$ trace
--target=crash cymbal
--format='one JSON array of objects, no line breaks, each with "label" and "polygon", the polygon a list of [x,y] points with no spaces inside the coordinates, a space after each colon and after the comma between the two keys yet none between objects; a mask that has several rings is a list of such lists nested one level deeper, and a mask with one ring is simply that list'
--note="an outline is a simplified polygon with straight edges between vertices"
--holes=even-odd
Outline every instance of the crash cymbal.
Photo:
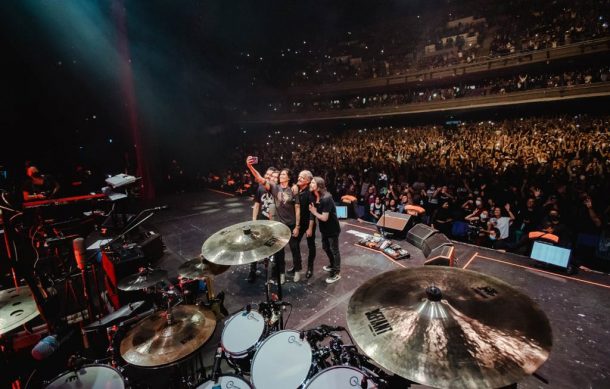
[{"label": "crash cymbal", "polygon": [[168,324],[167,311],[159,311],[144,319],[134,326],[120,343],[120,353],[124,360],[130,364],[142,367],[157,367],[172,364],[191,354],[202,346],[213,334],[216,324],[216,320],[213,311],[191,305],[182,305],[172,308],[172,324]]},{"label": "crash cymbal", "polygon": [[281,249],[288,243],[291,233],[290,229],[286,225],[275,221],[262,220],[239,223],[225,228],[217,232],[208,238],[204,243],[202,249],[202,256],[212,263],[223,265],[239,265],[251,263],[273,255]]},{"label": "crash cymbal", "polygon": [[0,291],[0,335],[12,330],[33,319],[39,315],[39,311],[29,286],[22,286],[18,289],[13,288]]},{"label": "crash cymbal", "polygon": [[185,278],[194,279],[203,278],[207,276],[213,276],[218,275],[224,272],[229,269],[229,266],[215,264],[208,261],[204,258],[196,258],[183,263],[179,266],[178,271],[178,275]]},{"label": "crash cymbal", "polygon": [[507,386],[536,371],[548,357],[552,346],[552,334],[548,319],[541,309],[527,296],[499,279],[475,272],[460,269],[431,266],[390,271],[379,275],[362,284],[351,297],[348,307],[347,321],[350,332],[358,345],[370,358],[389,371],[415,382],[435,387],[467,388],[498,387]]},{"label": "crash cymbal", "polygon": [[117,284],[118,289],[125,291],[130,291],[139,290],[154,286],[158,283],[167,279],[168,271],[160,269],[151,270],[145,269],[137,273],[126,277],[119,281],[118,286]]}]

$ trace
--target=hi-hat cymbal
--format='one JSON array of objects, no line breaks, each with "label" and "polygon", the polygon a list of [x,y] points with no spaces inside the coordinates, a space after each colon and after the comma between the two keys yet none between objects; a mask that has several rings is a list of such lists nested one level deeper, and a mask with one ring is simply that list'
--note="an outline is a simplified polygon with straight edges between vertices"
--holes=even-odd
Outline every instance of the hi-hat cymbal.
[{"label": "hi-hat cymbal", "polygon": [[135,274],[126,277],[119,281],[118,286],[117,284],[118,289],[125,291],[130,291],[139,290],[154,286],[158,283],[167,279],[168,272],[166,270],[158,269],[152,270],[144,269],[144,270]]},{"label": "hi-hat cymbal", "polygon": [[12,330],[33,319],[39,315],[39,311],[29,286],[22,286],[17,289],[13,288],[0,291],[0,335]]},{"label": "hi-hat cymbal", "polygon": [[213,263],[223,265],[239,265],[251,263],[273,255],[284,247],[289,241],[291,234],[290,228],[280,222],[263,220],[240,223],[227,227],[217,232],[208,238],[204,243],[202,249],[202,256]]},{"label": "hi-hat cymbal", "polygon": [[194,279],[203,278],[207,276],[213,276],[218,275],[224,272],[229,269],[229,266],[215,264],[208,261],[204,258],[196,258],[183,263],[179,266],[178,271],[178,275],[185,278]]},{"label": "hi-hat cymbal", "polygon": [[216,324],[215,316],[212,311],[192,305],[181,305],[172,308],[172,323],[168,325],[167,311],[159,311],[141,321],[130,330],[120,344],[120,353],[124,360],[130,364],[142,367],[157,367],[172,364],[191,354],[201,347],[213,334]]},{"label": "hi-hat cymbal", "polygon": [[466,388],[499,387],[507,386],[536,371],[548,357],[552,346],[552,332],[546,315],[530,298],[499,279],[468,270],[430,266],[385,272],[367,281],[357,289],[349,302],[347,320],[349,329],[358,346],[379,365],[391,372],[418,383],[436,387]]}]

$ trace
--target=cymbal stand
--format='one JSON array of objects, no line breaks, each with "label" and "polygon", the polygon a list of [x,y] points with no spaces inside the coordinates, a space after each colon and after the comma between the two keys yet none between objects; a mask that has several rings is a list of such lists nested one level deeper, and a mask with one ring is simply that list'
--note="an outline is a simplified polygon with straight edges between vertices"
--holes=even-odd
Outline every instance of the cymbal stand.
[{"label": "cymbal stand", "polygon": [[225,295],[223,290],[217,295],[215,295],[214,284],[213,277],[209,276],[205,276],[204,278],[206,285],[208,302],[203,306],[209,307],[214,313],[218,319],[222,319],[223,317],[230,316],[227,310],[224,306],[224,299]]},{"label": "cymbal stand", "polygon": [[[282,289],[280,273],[278,270],[276,273],[276,277],[275,281],[277,285],[277,300],[275,299],[270,290],[271,280],[272,277],[269,273],[270,264],[275,266],[274,261],[275,257],[273,255],[264,259],[265,267],[265,291],[266,303],[271,311],[273,317],[273,311],[278,301],[276,300],[282,301]],[[284,330],[283,315],[283,309],[280,305],[279,310],[279,315],[278,320],[279,326],[279,330]]]}]

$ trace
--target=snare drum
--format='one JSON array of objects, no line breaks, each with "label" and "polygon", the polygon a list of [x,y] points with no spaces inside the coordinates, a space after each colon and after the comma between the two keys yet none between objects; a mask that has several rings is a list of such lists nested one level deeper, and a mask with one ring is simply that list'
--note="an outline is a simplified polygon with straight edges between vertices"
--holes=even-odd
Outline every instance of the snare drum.
[{"label": "snare drum", "polygon": [[[196,388],[197,389],[251,389],[250,384],[242,378],[238,376],[234,375],[222,375],[218,377],[218,382],[216,383],[212,380],[204,382],[204,383]],[[214,386],[218,384],[220,386]]]},{"label": "snare drum", "polygon": [[69,371],[63,373],[52,381],[45,387],[48,389],[107,389],[125,389],[125,382],[121,374],[111,366],[99,364],[92,364],[90,365],[84,365],[79,371]]},{"label": "snare drum", "polygon": [[366,388],[377,388],[373,381],[364,373],[360,370],[349,366],[334,366],[323,370],[315,375],[304,387],[304,389],[325,389],[329,388],[338,389],[347,389],[362,388],[362,382],[366,379],[367,384]]},{"label": "snare drum", "polygon": [[263,341],[256,352],[252,362],[251,382],[255,388],[296,388],[302,385],[308,377],[313,365],[312,360],[313,353],[309,342],[305,339],[300,339],[300,335],[298,331],[290,330],[282,330],[271,335]]},{"label": "snare drum", "polygon": [[250,367],[251,359],[260,341],[265,337],[267,328],[264,317],[259,313],[255,311],[248,312],[244,310],[232,316],[226,322],[221,337],[221,344],[227,357],[228,362],[232,365],[238,367],[243,372],[250,372]]}]

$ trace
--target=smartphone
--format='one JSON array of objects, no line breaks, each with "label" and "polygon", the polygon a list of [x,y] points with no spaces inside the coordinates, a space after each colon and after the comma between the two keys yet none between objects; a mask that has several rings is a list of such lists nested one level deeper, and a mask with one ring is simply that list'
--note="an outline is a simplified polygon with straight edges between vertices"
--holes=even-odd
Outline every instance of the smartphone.
[{"label": "smartphone", "polygon": [[257,164],[258,162],[258,158],[257,156],[253,156],[252,158],[251,156],[251,163],[253,164]]}]

